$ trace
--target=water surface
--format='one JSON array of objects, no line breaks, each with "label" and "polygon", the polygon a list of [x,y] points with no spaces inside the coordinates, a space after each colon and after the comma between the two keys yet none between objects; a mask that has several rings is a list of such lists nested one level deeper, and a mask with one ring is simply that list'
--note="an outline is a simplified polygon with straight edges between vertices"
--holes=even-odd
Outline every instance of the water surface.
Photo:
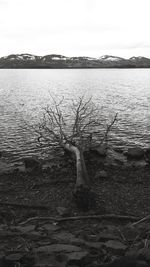
[{"label": "water surface", "polygon": [[101,106],[103,106],[103,112],[107,118],[111,118],[118,111],[118,121],[111,135],[111,142],[116,146],[131,146],[135,144],[145,147],[150,146],[150,69],[60,69],[16,70],[14,69],[10,70],[0,69],[0,150],[6,151],[11,154],[11,159],[15,160],[28,155],[38,154],[39,150],[36,146],[35,137],[25,129],[24,122],[29,120],[38,115],[43,107],[49,102],[50,96],[50,92],[59,95],[64,95],[67,100],[86,94],[88,96],[93,96],[93,100]]}]

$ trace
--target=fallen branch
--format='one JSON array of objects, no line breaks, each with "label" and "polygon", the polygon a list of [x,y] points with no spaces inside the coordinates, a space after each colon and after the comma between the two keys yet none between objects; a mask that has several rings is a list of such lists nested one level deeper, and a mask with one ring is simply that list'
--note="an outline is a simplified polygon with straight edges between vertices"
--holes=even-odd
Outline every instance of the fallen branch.
[{"label": "fallen branch", "polygon": [[122,220],[135,221],[139,219],[138,217],[132,216],[117,215],[113,214],[108,214],[104,215],[91,215],[83,216],[67,217],[60,218],[56,217],[36,217],[30,218],[23,222],[19,223],[19,225],[24,225],[30,222],[35,221],[51,221],[58,222],[71,221],[80,220],[95,219],[102,220],[106,219]]},{"label": "fallen branch", "polygon": [[50,208],[48,206],[36,205],[22,204],[14,203],[4,202],[0,202],[0,206],[7,206],[19,208],[23,208],[36,209],[44,209],[48,210]]},{"label": "fallen branch", "polygon": [[146,221],[147,220],[149,220],[150,219],[150,215],[149,215],[145,217],[136,222],[135,222],[130,226],[132,227]]}]

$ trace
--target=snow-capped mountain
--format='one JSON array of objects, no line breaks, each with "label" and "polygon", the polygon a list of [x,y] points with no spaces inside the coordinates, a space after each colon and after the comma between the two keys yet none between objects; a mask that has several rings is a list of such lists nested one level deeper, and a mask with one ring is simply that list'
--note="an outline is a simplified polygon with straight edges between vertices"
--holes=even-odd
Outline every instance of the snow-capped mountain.
[{"label": "snow-capped mountain", "polygon": [[26,53],[27,54],[12,54],[8,56],[2,57],[0,59],[0,68],[150,68],[150,60],[149,58],[141,57],[132,57],[129,59],[123,59],[125,58],[109,55],[105,55],[98,58],[86,57],[68,57],[61,55],[57,54],[53,54],[42,56],[38,56]]},{"label": "snow-capped mountain", "polygon": [[30,60],[28,61],[35,60],[40,57],[30,54],[11,54],[11,55],[0,58],[1,61],[2,59],[5,60],[10,60],[11,61],[16,60],[21,61],[22,60],[26,61]]},{"label": "snow-capped mountain", "polygon": [[67,57],[61,55],[55,54],[50,54],[52,55],[47,55],[43,57],[42,56],[42,60],[41,58],[42,62],[52,62],[54,60],[67,60]]},{"label": "snow-capped mountain", "polygon": [[117,57],[109,55],[104,55],[100,57],[99,60],[104,61],[114,61],[117,62],[115,61],[125,60],[123,58],[119,57]]},{"label": "snow-capped mountain", "polygon": [[36,66],[37,62],[39,62],[41,58],[40,56],[36,56],[31,54],[13,54],[3,57],[0,58],[0,68],[24,68],[22,67],[28,68]]},{"label": "snow-capped mountain", "polygon": [[134,63],[138,66],[142,66],[141,65],[144,67],[144,66],[147,67],[150,63],[150,59],[149,58],[138,56],[140,57],[132,57],[128,60],[130,60],[130,62]]}]

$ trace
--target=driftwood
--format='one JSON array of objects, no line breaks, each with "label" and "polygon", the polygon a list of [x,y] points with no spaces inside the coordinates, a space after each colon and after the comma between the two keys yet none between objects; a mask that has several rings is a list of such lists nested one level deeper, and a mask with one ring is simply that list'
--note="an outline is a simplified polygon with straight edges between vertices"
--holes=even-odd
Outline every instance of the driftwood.
[{"label": "driftwood", "polygon": [[20,223],[18,224],[20,225],[24,225],[30,222],[37,221],[48,221],[61,222],[68,221],[83,220],[92,219],[105,220],[103,219],[110,220],[108,219],[116,220],[120,220],[135,221],[139,220],[139,218],[134,216],[114,215],[116,214],[108,214],[104,215],[92,215],[82,216],[66,217],[61,218],[55,217],[35,217],[27,219],[27,220]]}]

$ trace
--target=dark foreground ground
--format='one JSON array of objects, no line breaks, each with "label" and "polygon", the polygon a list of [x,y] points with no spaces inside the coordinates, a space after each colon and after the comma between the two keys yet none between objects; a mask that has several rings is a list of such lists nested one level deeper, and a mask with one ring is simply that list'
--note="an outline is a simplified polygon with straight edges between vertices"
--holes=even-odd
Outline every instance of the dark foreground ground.
[{"label": "dark foreground ground", "polygon": [[[87,160],[87,165],[92,187],[96,200],[91,210],[85,212],[78,210],[73,200],[72,192],[74,187],[76,176],[75,164],[73,160],[62,159],[51,167],[47,168],[41,172],[36,171],[28,172],[23,172],[17,171],[1,174],[0,181],[0,267],[27,266],[51,267],[64,266],[105,266],[104,264],[113,264],[108,266],[150,266],[150,225],[148,219],[134,226],[133,223],[150,214],[150,169],[149,165],[127,164],[106,164],[98,159]],[[121,215],[125,215],[130,217],[119,218],[114,216],[113,218],[101,217],[96,219],[79,217],[80,216],[107,215],[105,214]],[[119,258],[121,262],[110,263]]]}]

